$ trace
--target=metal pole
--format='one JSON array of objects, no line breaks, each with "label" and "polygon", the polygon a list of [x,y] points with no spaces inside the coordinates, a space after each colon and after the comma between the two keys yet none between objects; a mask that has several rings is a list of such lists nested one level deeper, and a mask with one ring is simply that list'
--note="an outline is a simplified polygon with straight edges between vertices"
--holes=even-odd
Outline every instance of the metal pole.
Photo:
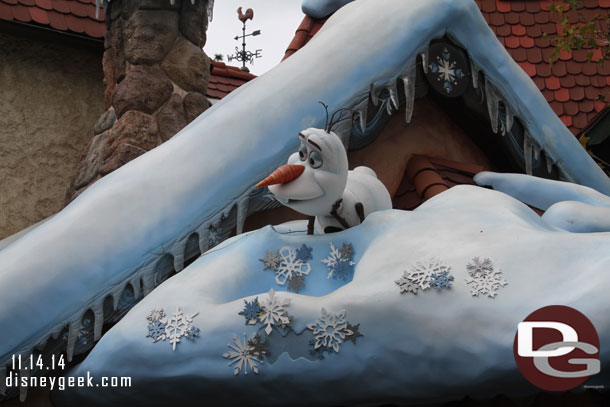
[{"label": "metal pole", "polygon": [[246,25],[244,21],[242,31],[243,31],[242,40],[243,40],[242,45],[242,55],[243,63],[242,68],[245,68],[246,66],[246,57],[245,59],[246,53],[246,45],[245,38],[246,34],[245,33],[246,29]]}]

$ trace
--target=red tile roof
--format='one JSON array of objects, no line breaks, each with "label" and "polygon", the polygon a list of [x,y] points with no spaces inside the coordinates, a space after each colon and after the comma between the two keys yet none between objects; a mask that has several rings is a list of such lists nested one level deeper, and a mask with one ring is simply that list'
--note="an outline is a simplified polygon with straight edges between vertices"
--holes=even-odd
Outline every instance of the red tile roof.
[{"label": "red tile roof", "polygon": [[[553,48],[547,39],[543,39],[543,33],[556,34],[559,29],[557,14],[549,12],[550,0],[509,1],[505,0],[475,0],[488,24],[513,58],[534,81],[554,111],[571,131],[575,134],[582,132],[598,113],[604,108],[605,104],[595,100],[599,94],[610,92],[610,64],[601,65],[595,62],[587,62],[585,49],[559,53],[559,59],[550,68],[548,61]],[[586,17],[591,17],[597,13],[606,13],[610,7],[610,0],[587,0],[579,11]],[[568,16],[569,23],[575,23],[577,18],[576,11],[569,11]],[[594,52],[594,59],[600,58],[601,52]]]},{"label": "red tile roof", "polygon": [[[543,33],[556,34],[558,29],[557,15],[549,11],[550,0],[475,0],[488,24],[513,58],[534,81],[554,111],[568,128],[575,134],[582,132],[587,126],[606,105],[596,100],[599,93],[608,94],[610,90],[610,62],[603,65],[594,62],[586,62],[586,50],[580,50],[560,53],[558,61],[551,67],[548,62],[553,48],[547,39],[543,39]],[[285,54],[284,59],[288,57],[304,46],[318,31],[327,19],[315,19],[305,16]],[[610,7],[610,0],[585,0],[583,9],[577,10],[590,17],[599,12],[607,12]],[[570,23],[576,22],[576,14],[572,12],[568,13]],[[594,59],[601,57],[599,52],[595,52]]]},{"label": "red tile roof", "polygon": [[106,31],[104,20],[104,12],[101,7],[99,11],[99,20],[95,16],[95,0],[0,0],[0,19],[9,20],[44,26],[60,31],[66,31],[95,38],[103,38]]},{"label": "red tile roof", "polygon": [[207,91],[207,97],[215,99],[221,99],[229,93],[242,85],[255,78],[256,76],[247,72],[241,71],[238,67],[228,66],[221,62],[212,61],[212,68]]}]

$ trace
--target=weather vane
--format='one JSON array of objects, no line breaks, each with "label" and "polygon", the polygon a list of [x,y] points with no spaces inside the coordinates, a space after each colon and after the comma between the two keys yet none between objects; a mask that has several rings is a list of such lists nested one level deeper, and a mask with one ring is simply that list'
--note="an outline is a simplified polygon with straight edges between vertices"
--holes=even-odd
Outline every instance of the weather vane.
[{"label": "weather vane", "polygon": [[246,37],[251,36],[257,36],[261,34],[261,30],[256,30],[249,34],[246,34],[246,20],[252,20],[254,16],[254,11],[250,8],[247,9],[245,14],[242,13],[242,7],[237,8],[238,18],[243,24],[241,36],[236,36],[234,40],[242,39],[242,50],[240,51],[238,47],[235,47],[235,54],[226,56],[229,62],[235,59],[238,61],[242,62],[242,70],[249,71],[246,67],[246,62],[253,64],[255,58],[263,57],[261,56],[262,49],[258,49],[254,52],[248,51],[246,49]]}]

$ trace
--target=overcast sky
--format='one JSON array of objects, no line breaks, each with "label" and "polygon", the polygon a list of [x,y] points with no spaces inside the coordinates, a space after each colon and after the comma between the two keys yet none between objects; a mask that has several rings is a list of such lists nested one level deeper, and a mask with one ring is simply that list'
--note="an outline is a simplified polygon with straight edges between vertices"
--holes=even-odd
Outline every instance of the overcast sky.
[{"label": "overcast sky", "polygon": [[209,57],[213,59],[215,54],[223,54],[225,63],[236,66],[241,66],[241,62],[234,60],[228,63],[227,55],[235,53],[236,45],[241,49],[241,40],[237,41],[233,38],[242,33],[242,23],[237,17],[237,8],[241,6],[244,13],[249,8],[254,9],[254,18],[246,23],[246,35],[255,30],[261,30],[261,36],[247,37],[247,49],[253,52],[258,49],[262,49],[262,57],[255,60],[254,65],[246,64],[252,73],[259,75],[276,66],[281,60],[287,47],[304,16],[301,10],[301,0],[215,0],[213,20],[209,25],[207,33],[207,40],[204,50]]}]

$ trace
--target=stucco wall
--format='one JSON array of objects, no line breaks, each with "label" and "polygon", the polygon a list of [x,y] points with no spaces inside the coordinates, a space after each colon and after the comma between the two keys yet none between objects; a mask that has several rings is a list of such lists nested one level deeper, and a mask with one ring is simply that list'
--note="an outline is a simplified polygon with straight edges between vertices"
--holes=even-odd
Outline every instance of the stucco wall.
[{"label": "stucco wall", "polygon": [[60,210],[62,206],[66,189],[73,177],[85,146],[93,135],[93,125],[104,109],[102,61],[102,51],[67,45],[60,42],[46,42],[0,33],[0,239],[16,232]]}]

